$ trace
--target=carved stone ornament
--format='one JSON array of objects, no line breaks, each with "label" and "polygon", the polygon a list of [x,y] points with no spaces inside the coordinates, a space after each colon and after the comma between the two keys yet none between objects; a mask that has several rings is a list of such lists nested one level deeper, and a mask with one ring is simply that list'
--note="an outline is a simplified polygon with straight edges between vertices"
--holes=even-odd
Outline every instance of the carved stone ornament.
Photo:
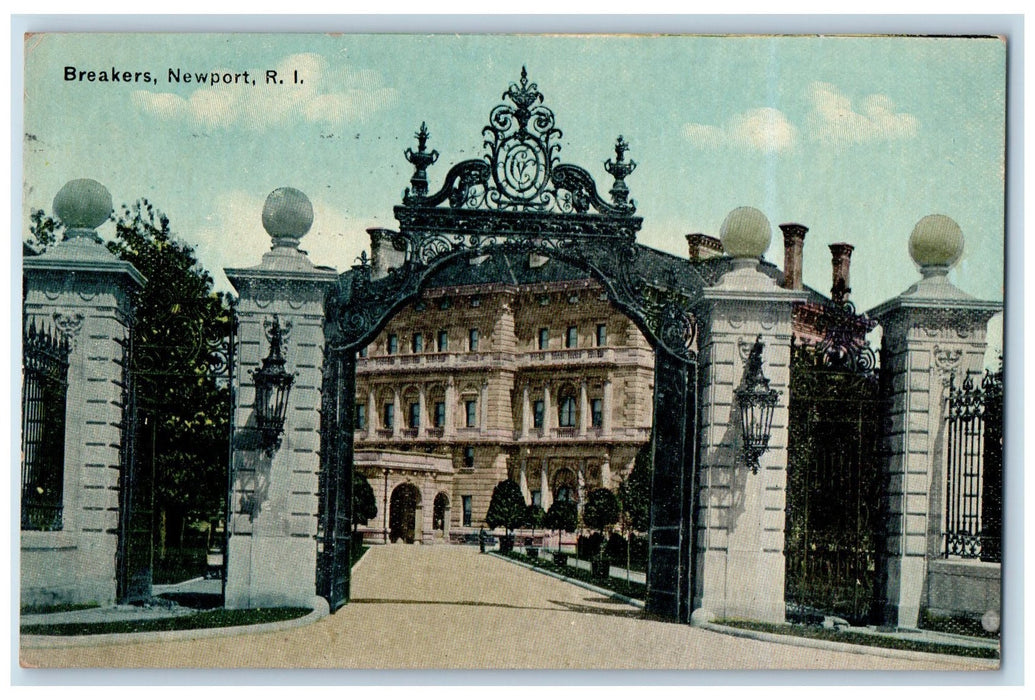
[{"label": "carved stone ornament", "polygon": [[944,373],[953,372],[959,365],[963,355],[963,350],[960,348],[943,348],[939,345],[935,345],[932,351],[935,365],[937,369]]},{"label": "carved stone ornament", "polygon": [[84,317],[81,313],[74,313],[54,312],[52,317],[56,328],[68,341],[71,347],[74,348],[76,344],[76,337],[82,329]]}]

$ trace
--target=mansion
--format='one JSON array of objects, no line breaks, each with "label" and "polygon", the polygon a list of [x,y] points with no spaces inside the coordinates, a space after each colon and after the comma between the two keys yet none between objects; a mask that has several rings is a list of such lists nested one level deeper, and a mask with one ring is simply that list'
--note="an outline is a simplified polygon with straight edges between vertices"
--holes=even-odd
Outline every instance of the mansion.
[{"label": "mansion", "polygon": [[[654,351],[634,323],[611,304],[603,287],[581,270],[539,254],[495,253],[444,269],[434,276],[419,299],[402,309],[357,357],[356,386],[355,464],[373,486],[379,515],[359,529],[368,541],[436,542],[462,539],[482,529],[494,486],[507,477],[520,485],[526,501],[548,509],[555,500],[570,499],[581,508],[588,491],[602,486],[614,490],[631,474],[638,451],[649,445],[654,399]],[[652,250],[657,269],[703,288],[727,271],[729,262],[716,238],[691,233],[687,259]],[[773,278],[800,291],[804,226],[784,224],[787,276],[768,262],[761,267]],[[807,341],[815,337],[814,318],[825,298],[809,289],[811,300],[796,307],[794,335]],[[390,265],[389,231],[369,230],[374,267]],[[833,253],[834,288],[846,288],[851,247],[841,243]]]}]

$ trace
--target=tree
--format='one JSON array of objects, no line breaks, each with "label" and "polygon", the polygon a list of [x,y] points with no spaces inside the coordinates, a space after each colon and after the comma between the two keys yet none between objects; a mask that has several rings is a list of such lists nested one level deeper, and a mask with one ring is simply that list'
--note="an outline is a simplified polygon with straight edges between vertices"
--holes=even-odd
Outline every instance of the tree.
[{"label": "tree", "polygon": [[509,536],[514,529],[520,527],[525,519],[526,505],[519,485],[514,481],[508,479],[498,482],[493,491],[485,520],[490,529],[503,526]]},{"label": "tree", "polygon": [[375,495],[367,477],[358,471],[353,470],[353,483],[352,500],[354,533],[360,524],[366,524],[377,516],[378,512]]},{"label": "tree", "polygon": [[[134,265],[148,281],[134,298],[133,345],[133,370],[138,421],[136,459],[140,469],[154,469],[154,503],[158,516],[156,536],[160,558],[167,543],[182,544],[187,520],[214,521],[223,516],[226,491],[230,409],[223,347],[232,323],[229,296],[213,291],[213,278],[199,264],[192,247],[175,239],[168,218],[144,199],[124,207],[115,219],[116,237],[106,245],[114,255]],[[62,225],[39,209],[31,213],[30,242],[42,250],[55,243]]]},{"label": "tree", "polygon": [[619,499],[623,511],[627,516],[632,530],[639,532],[647,532],[650,527],[650,518],[652,479],[653,472],[652,441],[649,441],[641,447],[635,458],[633,469],[628,478],[619,487]]},{"label": "tree", "polygon": [[558,532],[558,552],[560,549],[560,532],[574,533],[578,526],[578,511],[575,503],[568,500],[560,500],[554,502],[546,513],[545,526],[549,529]]},{"label": "tree", "polygon": [[543,527],[546,517],[546,513],[540,505],[532,503],[526,507],[524,524],[531,528],[533,537],[536,529]]},{"label": "tree", "polygon": [[618,522],[620,513],[619,501],[613,492],[606,488],[602,487],[591,490],[588,494],[586,503],[583,512],[583,520],[588,527],[601,532]]}]

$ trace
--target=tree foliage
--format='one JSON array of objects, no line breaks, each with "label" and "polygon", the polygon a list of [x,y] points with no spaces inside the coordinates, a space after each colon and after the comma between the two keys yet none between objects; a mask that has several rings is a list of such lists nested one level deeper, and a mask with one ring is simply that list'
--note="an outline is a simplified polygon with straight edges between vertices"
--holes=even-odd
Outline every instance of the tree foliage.
[{"label": "tree foliage", "polygon": [[516,482],[506,479],[498,483],[493,491],[485,520],[486,524],[491,528],[504,527],[508,534],[513,530],[523,525],[525,519],[526,505],[520,487]]},{"label": "tree foliage", "polygon": [[29,237],[27,241],[37,252],[42,252],[57,242],[59,233],[64,227],[60,221],[48,215],[41,209],[31,210]]},{"label": "tree foliage", "polygon": [[620,508],[618,499],[613,492],[606,488],[601,487],[592,490],[588,493],[583,512],[583,520],[586,525],[593,530],[602,531],[619,522]]},{"label": "tree foliage", "polygon": [[524,523],[525,526],[531,528],[533,536],[536,529],[544,526],[546,517],[546,513],[540,505],[532,503],[526,507]]},{"label": "tree foliage", "polygon": [[576,505],[573,501],[565,500],[559,500],[553,502],[546,515],[545,525],[548,529],[560,532],[574,533],[578,526],[578,510]]},{"label": "tree foliage", "polygon": [[358,471],[353,470],[353,489],[352,493],[353,521],[353,526],[364,525],[379,515],[374,491],[367,477]]},{"label": "tree foliage", "polygon": [[638,452],[635,458],[634,467],[628,479],[622,482],[619,487],[618,495],[622,510],[627,517],[633,530],[639,532],[649,531],[650,523],[651,491],[652,486],[653,464],[651,448],[652,442],[648,441]]}]

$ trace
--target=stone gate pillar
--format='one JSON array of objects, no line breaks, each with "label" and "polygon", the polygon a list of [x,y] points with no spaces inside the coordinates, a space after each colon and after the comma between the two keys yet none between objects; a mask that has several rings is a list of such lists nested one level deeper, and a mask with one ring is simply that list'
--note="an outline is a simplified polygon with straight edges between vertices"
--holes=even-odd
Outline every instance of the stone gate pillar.
[{"label": "stone gate pillar", "polygon": [[889,382],[891,394],[885,437],[887,481],[888,486],[885,555],[886,577],[883,596],[885,622],[902,628],[916,628],[927,580],[929,559],[941,556],[943,540],[945,465],[944,445],[945,411],[949,378],[954,376],[959,386],[968,373],[982,373],[986,344],[987,321],[1002,309],[1002,303],[978,300],[956,288],[947,278],[948,271],[962,256],[964,240],[958,225],[946,216],[931,215],[918,222],[909,239],[909,253],[921,271],[922,279],[898,296],[874,308],[868,314],[879,321],[883,330],[882,378]]},{"label": "stone gate pillar", "polygon": [[[792,303],[805,300],[804,292],[783,289],[758,269],[758,260],[770,245],[771,227],[763,213],[744,206],[731,212],[722,226],[721,239],[725,252],[734,258],[732,267],[714,286],[704,289],[704,301],[699,311],[700,419],[699,506],[694,545],[696,549],[692,621],[706,621],[714,617],[741,618],[772,622],[785,621],[784,582],[785,577],[784,536]],[[743,383],[748,355],[757,339],[764,344],[762,369],[772,388],[780,392],[773,418],[768,450],[760,456],[758,472],[753,473],[744,459],[739,410],[734,392]]]},{"label": "stone gate pillar", "polygon": [[[314,266],[297,244],[313,223],[312,204],[302,192],[283,187],[269,194],[262,212],[262,223],[274,242],[257,267],[224,270],[239,295],[238,311],[240,352],[233,376],[238,387],[231,466],[229,541],[227,560],[226,607],[309,606],[316,595],[316,582],[321,389],[324,353],[324,312],[327,293],[338,277],[334,270]],[[263,446],[257,424],[253,374],[270,351],[269,331],[275,316],[284,332],[283,355],[287,372],[295,375],[286,411],[280,446],[268,452]]]},{"label": "stone gate pillar", "polygon": [[[104,246],[94,229],[108,219],[112,210],[111,194],[97,181],[82,179],[68,182],[55,197],[52,210],[66,227],[63,240],[42,254],[24,258],[24,323],[66,340],[69,346],[63,444],[63,476],[57,477],[62,489],[52,518],[23,527],[21,534],[21,604],[88,603],[113,604],[117,595],[117,553],[119,545],[121,476],[130,466],[125,445],[131,423],[128,388],[132,315],[131,294],[146,282],[134,266],[115,257]],[[134,572],[150,582],[150,571]]]}]

